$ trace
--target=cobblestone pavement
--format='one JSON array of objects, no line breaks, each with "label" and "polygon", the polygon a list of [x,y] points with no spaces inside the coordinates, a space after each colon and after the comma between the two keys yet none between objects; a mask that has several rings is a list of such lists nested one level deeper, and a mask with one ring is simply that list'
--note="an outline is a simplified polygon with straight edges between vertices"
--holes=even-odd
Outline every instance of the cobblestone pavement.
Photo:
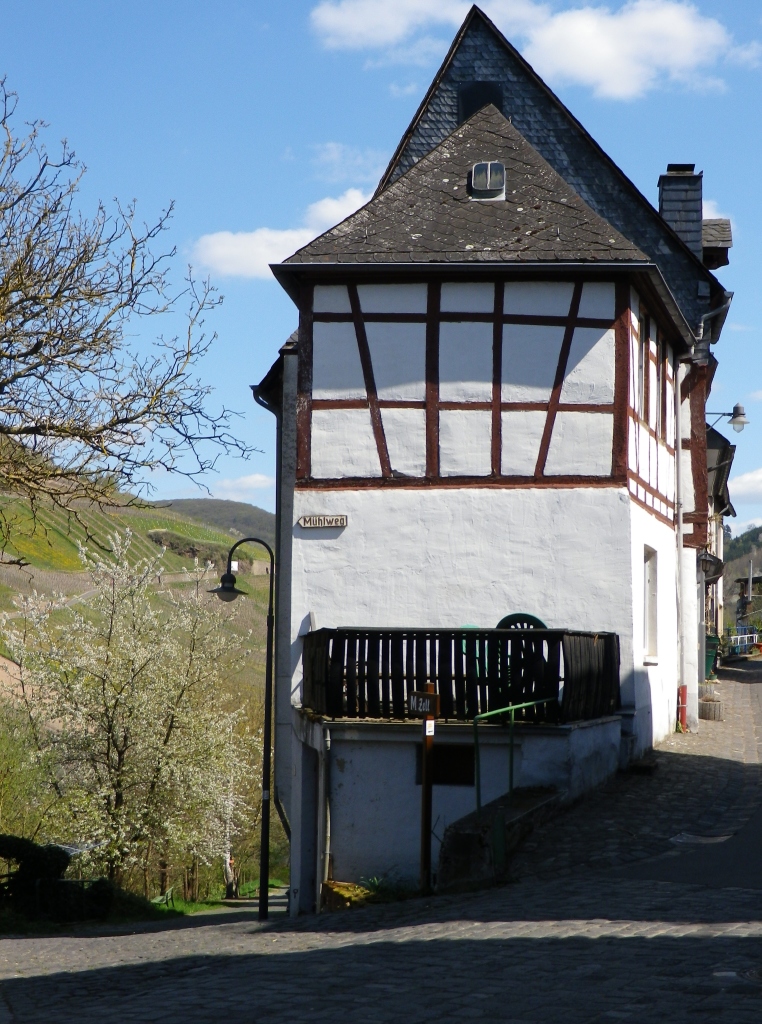
[{"label": "cobblestone pavement", "polygon": [[516,864],[517,883],[477,894],[436,898],[260,926],[249,911],[200,915],[172,928],[90,929],[52,937],[10,938],[0,941],[0,1024],[138,1021],[168,1024],[333,1021],[407,1022],[476,1020],[509,1024],[570,1024],[617,1021],[757,1023],[762,1017],[762,890],[710,887],[692,876],[688,854],[684,881],[669,882],[628,878],[633,860],[660,862],[681,830],[704,836],[738,830],[759,811],[759,727],[762,723],[762,671],[747,666],[727,672],[720,689],[727,706],[724,723],[703,723],[698,736],[674,736],[657,750],[653,775],[625,774],[536,833]]}]

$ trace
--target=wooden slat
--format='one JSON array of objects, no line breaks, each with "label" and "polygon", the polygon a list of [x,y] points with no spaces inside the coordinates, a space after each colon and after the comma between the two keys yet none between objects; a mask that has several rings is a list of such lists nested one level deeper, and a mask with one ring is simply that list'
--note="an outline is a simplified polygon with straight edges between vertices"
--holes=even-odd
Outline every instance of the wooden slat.
[{"label": "wooden slat", "polygon": [[405,688],[404,695],[405,705],[407,705],[408,696],[415,687],[415,644],[414,635],[409,631],[405,631]]},{"label": "wooden slat", "polygon": [[380,636],[381,650],[381,711],[382,717],[387,718],[391,717],[391,674],[390,663],[392,638],[385,633]]},{"label": "wooden slat", "polygon": [[466,686],[464,672],[465,633],[458,632],[453,635],[454,682],[456,709],[456,717],[460,720],[466,720],[467,715],[466,694]]},{"label": "wooden slat", "polygon": [[357,665],[356,660],[357,634],[354,632],[347,632],[346,661],[346,716],[352,718],[357,716]]},{"label": "wooden slat", "polygon": [[391,638],[391,675],[392,697],[392,717],[401,719],[406,717],[404,678],[404,644],[402,632],[394,631]]},{"label": "wooden slat", "polygon": [[367,695],[367,712],[370,717],[375,718],[381,717],[381,706],[379,688],[379,664],[380,638],[378,634],[370,634],[367,638],[367,671],[366,675]]},{"label": "wooden slat", "polygon": [[468,718],[472,718],[479,713],[478,671],[477,664],[477,638],[474,630],[464,633],[465,640],[466,686],[467,712]]},{"label": "wooden slat", "polygon": [[329,679],[329,689],[327,703],[327,713],[333,717],[343,717],[345,712],[344,691],[345,656],[345,636],[337,632],[332,639]]},{"label": "wooden slat", "polygon": [[367,634],[360,633],[358,637],[357,671],[358,687],[358,716],[362,718],[366,717],[367,711],[367,660],[366,656]]}]

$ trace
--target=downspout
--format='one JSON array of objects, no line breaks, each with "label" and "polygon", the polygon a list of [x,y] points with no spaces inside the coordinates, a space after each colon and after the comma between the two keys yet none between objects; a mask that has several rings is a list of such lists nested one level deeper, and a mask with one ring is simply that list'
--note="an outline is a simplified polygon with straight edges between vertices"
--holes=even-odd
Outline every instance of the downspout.
[{"label": "downspout", "polygon": [[322,728],[321,737],[322,741],[319,753],[318,806],[318,844],[317,854],[315,903],[316,913],[320,913],[322,908],[322,885],[330,876],[331,823],[330,818],[330,761],[331,739],[329,727],[324,724]]},{"label": "downspout", "polygon": [[675,484],[676,488],[677,548],[677,578],[676,597],[678,628],[677,634],[678,646],[678,701],[684,700],[685,668],[685,643],[683,619],[682,563],[683,555],[683,503],[682,480],[682,418],[681,414],[682,398],[682,380],[681,369],[684,364],[678,362],[676,366],[675,381],[675,393],[676,471]]}]

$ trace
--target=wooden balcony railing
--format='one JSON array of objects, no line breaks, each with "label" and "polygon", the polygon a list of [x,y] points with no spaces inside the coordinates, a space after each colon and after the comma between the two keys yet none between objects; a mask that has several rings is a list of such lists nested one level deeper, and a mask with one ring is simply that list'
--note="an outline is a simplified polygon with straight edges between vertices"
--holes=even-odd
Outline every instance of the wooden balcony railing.
[{"label": "wooden balcony railing", "polygon": [[506,630],[487,629],[429,630],[340,628],[318,630],[304,637],[302,704],[316,713],[330,718],[366,718],[402,720],[408,717],[408,694],[431,683],[440,696],[440,715],[444,720],[472,721],[475,715],[518,704],[550,699],[548,703],[524,710],[516,720],[551,723],[588,720],[614,713],[619,706],[619,637],[615,634],[546,629]]}]

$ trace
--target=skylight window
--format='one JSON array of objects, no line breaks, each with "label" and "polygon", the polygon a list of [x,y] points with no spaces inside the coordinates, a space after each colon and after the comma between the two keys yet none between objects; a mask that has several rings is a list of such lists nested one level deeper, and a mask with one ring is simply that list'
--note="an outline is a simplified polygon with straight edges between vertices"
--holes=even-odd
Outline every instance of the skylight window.
[{"label": "skylight window", "polygon": [[495,199],[505,199],[505,166],[500,162],[494,161],[474,163],[471,174],[471,197],[476,200]]}]

